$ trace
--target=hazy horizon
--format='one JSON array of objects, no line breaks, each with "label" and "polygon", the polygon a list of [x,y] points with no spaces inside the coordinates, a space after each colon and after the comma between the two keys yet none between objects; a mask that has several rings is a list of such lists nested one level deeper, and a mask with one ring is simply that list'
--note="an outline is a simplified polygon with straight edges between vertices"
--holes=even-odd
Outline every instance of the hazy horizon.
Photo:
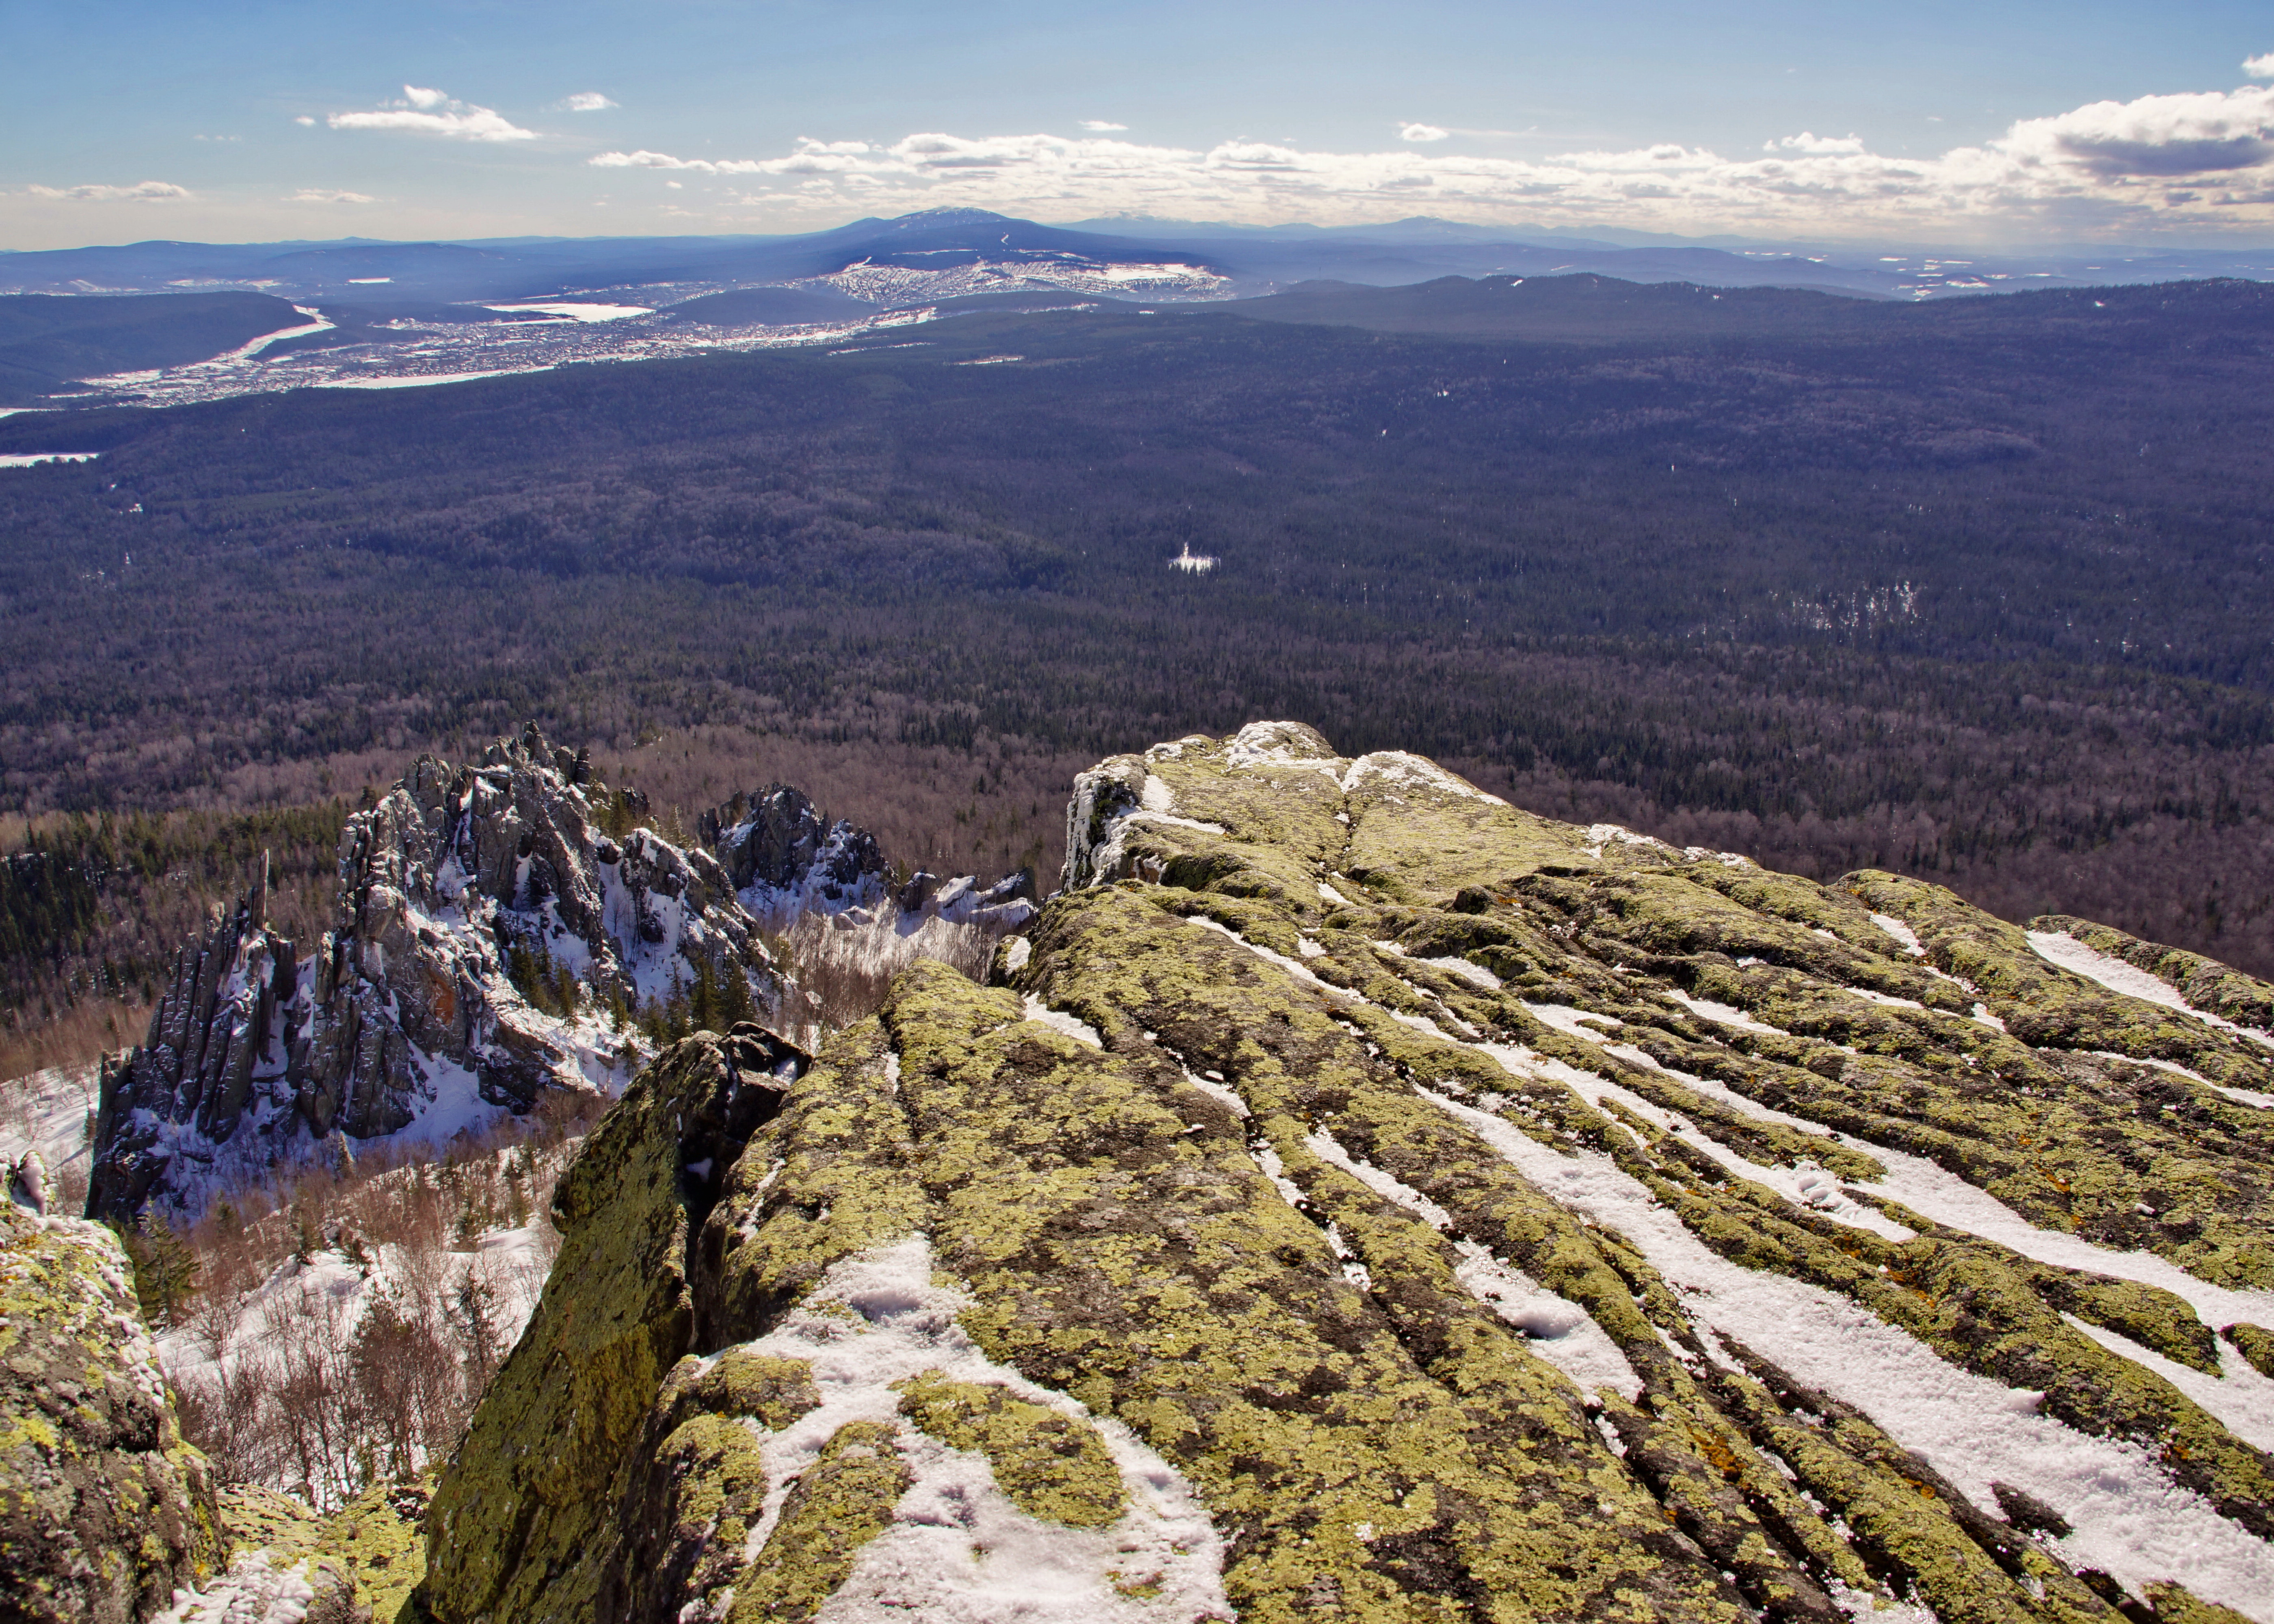
[{"label": "hazy horizon", "polygon": [[1205,10],[1180,0],[1133,15],[1074,16],[1006,2],[942,13],[893,0],[849,14],[812,6],[688,3],[639,10],[591,0],[564,6],[409,7],[317,19],[241,4],[198,16],[146,4],[18,19],[15,78],[0,113],[0,248],[30,251],[141,240],[246,242],[793,233],[933,207],[975,207],[1047,222],[1131,215],[1236,225],[1381,223],[1419,214],[1503,229],[2010,252],[2045,244],[2257,247],[2274,241],[2274,29],[2262,11],[2222,0],[2172,14],[2121,4],[1915,8],[1899,31],[1862,6],[1629,7],[1612,18],[1445,0],[1406,9],[1394,26],[1352,4]]}]

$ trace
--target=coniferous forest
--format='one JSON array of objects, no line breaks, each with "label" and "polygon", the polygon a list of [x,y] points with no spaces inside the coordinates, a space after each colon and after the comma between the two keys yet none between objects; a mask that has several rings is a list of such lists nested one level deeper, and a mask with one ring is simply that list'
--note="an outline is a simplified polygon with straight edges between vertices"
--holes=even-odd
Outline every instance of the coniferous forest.
[{"label": "coniferous forest", "polygon": [[1316,297],[1259,321],[1234,308],[961,316],[820,349],[569,369],[425,389],[254,395],[192,408],[25,414],[0,423],[0,451],[100,450],[96,461],[0,471],[0,823],[9,848],[0,945],[17,1038],[90,999],[133,1002],[187,927],[266,850],[292,906],[317,926],[338,821],[423,749],[461,753],[529,719],[683,819],[734,789],[794,781],[912,865],[992,872],[1056,863],[1070,776],[1104,754],[1270,716],[1310,722],[1347,752],[1401,748],[1440,757],[1519,805],[1569,820],[1607,820],[1822,877],[1871,864],[1941,881],[2009,918],[2065,910],[2273,972],[2274,514],[2274,289],[2214,282],[1896,306],[1754,289],[1740,320],[1577,320],[1520,332],[1382,297]]}]

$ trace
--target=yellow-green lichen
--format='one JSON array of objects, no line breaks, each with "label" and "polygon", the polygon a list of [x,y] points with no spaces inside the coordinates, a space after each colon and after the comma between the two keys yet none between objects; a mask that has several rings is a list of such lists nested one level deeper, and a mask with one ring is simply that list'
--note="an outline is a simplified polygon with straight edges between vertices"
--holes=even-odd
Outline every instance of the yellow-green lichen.
[{"label": "yellow-green lichen", "polygon": [[1100,1528],[1117,1521],[1126,1507],[1126,1492],[1102,1438],[1089,1424],[1014,1396],[1001,1385],[954,1381],[932,1370],[900,1384],[900,1413],[922,1431],[957,1448],[976,1451],[987,1458],[997,1486],[1028,1515],[1075,1527]]},{"label": "yellow-green lichen", "polygon": [[738,1580],[727,1624],[806,1624],[852,1573],[861,1548],[889,1525],[894,1505],[913,1481],[888,1423],[862,1421],[848,1424],[832,1435],[792,1489],[764,1547]]}]

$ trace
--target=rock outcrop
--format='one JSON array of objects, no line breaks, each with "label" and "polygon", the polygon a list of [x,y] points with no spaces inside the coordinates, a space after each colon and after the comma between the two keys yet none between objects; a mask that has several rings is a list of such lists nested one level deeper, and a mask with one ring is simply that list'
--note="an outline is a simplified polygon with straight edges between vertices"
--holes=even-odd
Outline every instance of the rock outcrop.
[{"label": "rock outcrop", "polygon": [[592,782],[585,759],[549,745],[533,726],[464,767],[425,756],[376,806],[350,818],[341,842],[337,921],[305,956],[268,927],[262,888],[182,951],[142,1046],[104,1064],[101,1082],[88,1213],[127,1218],[154,1199],[192,1214],[208,1192],[340,1137],[359,1141],[410,1130],[439,1139],[505,1110],[524,1112],[550,1087],[617,1092],[651,1051],[621,1016],[699,982],[743,990],[736,1003],[773,1019],[794,994],[764,938],[811,911],[852,924],[962,918],[1007,929],[1032,913],[1031,883],[1013,879],[983,893],[966,880],[904,907],[892,894],[891,868],[871,837],[844,822],[827,823],[798,791],[778,786],[700,818],[703,844],[680,847],[644,824],[644,800]]},{"label": "rock outcrop", "polygon": [[[384,1601],[384,1558],[374,1563],[358,1541],[360,1504],[327,1520],[283,1496],[241,1485],[216,1486],[205,1458],[185,1442],[153,1341],[139,1316],[127,1256],[109,1228],[40,1209],[34,1156],[7,1179],[12,1199],[0,1204],[0,1620],[31,1624],[370,1624],[374,1609],[357,1599],[359,1577]],[[403,1572],[384,1616],[391,1621],[417,1575]],[[394,1519],[395,1553],[402,1553],[415,1517]]]},{"label": "rock outcrop", "polygon": [[126,1257],[109,1230],[72,1217],[44,1215],[12,1201],[0,1203],[0,1616],[49,1624],[123,1624],[152,1617],[172,1603],[175,1590],[207,1583],[222,1564],[226,1543],[203,1458],[185,1444],[150,1338],[139,1319]]},{"label": "rock outcrop", "polygon": [[745,1037],[681,1043],[621,1101],[561,1184],[561,1264],[433,1497],[423,1604],[435,1620],[2274,1620],[2274,1410],[2245,1357],[2274,1322],[2274,1036],[2115,989],[2144,955],[2175,991],[2213,987],[2239,1016],[2263,985],[2038,921],[2036,939],[1935,886],[1875,872],[1818,886],[1724,855],[1532,816],[1409,755],[1341,758],[1311,730],[1282,723],[1160,746],[1084,774],[1071,810],[1067,884],[978,984],[932,962],[906,970],[880,1015],[838,1031],[787,1089]]}]

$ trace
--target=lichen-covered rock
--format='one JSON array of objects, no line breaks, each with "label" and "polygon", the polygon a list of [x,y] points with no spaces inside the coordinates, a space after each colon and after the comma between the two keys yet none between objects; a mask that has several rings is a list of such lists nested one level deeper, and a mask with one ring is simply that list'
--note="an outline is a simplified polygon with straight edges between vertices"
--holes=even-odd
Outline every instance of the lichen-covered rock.
[{"label": "lichen-covered rock", "polygon": [[226,1543],[202,1456],[184,1443],[151,1342],[139,1318],[124,1253],[109,1230],[68,1216],[41,1217],[0,1202],[0,1617],[59,1623],[121,1624],[153,1618],[170,1604],[176,1589],[203,1583],[220,1569]]},{"label": "lichen-covered rock", "polygon": [[618,1500],[633,1491],[631,1451],[672,1370],[691,1344],[695,1317],[687,1282],[689,1244],[749,1138],[770,1118],[803,1056],[753,1026],[722,1040],[705,1034],[677,1044],[647,1069],[584,1144],[557,1184],[553,1207],[564,1242],[545,1293],[519,1342],[492,1382],[428,1508],[429,1561],[425,1605],[440,1620],[590,1618],[621,1527],[611,1517]]},{"label": "lichen-covered rock", "polygon": [[[563,1261],[433,1502],[425,1603],[438,1620],[788,1620],[919,1616],[1103,1620],[1811,1620],[1931,1615],[1946,1624],[2274,1618],[2274,1465],[2255,1358],[2274,1296],[2270,1049],[2227,980],[2090,937],[2175,993],[2129,996],[1940,889],[1879,872],[1821,885],[1604,825],[1581,830],[1517,810],[1417,756],[1344,758],[1308,727],[1261,723],[1227,741],[1191,736],[1082,774],[1070,813],[1066,884],[980,985],[925,961],[901,974],[880,1015],[834,1034],[769,1116],[687,1139],[730,1098],[731,1045],[685,1044],[644,1075],[562,1184]],[[2208,988],[2240,1013],[2206,1019],[2186,1003]]]}]

